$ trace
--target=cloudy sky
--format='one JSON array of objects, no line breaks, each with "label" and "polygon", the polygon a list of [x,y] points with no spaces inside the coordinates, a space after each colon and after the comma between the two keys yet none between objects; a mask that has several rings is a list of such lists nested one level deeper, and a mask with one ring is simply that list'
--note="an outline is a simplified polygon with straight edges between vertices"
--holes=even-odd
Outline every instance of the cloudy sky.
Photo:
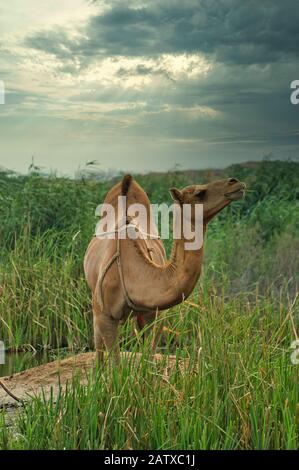
[{"label": "cloudy sky", "polygon": [[36,164],[71,174],[81,165],[92,159],[97,159],[103,169],[113,168],[127,170],[166,170],[178,164],[183,168],[221,167],[234,162],[260,159],[267,154],[282,158],[297,157],[299,146],[299,107],[290,104],[290,82],[299,78],[299,2],[295,0],[120,0],[12,0],[0,2],[0,78],[5,84],[5,104],[0,106],[0,165],[25,172],[34,154]]}]

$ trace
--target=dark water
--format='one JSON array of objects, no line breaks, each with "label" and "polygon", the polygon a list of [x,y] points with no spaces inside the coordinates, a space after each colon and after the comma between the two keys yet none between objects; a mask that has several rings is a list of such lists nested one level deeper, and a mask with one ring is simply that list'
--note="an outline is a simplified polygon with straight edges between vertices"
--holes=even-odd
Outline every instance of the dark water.
[{"label": "dark water", "polygon": [[11,353],[5,352],[5,364],[0,364],[0,377],[7,376],[11,375],[17,372],[43,364],[69,355],[64,351],[56,353],[50,352],[39,352],[35,353],[29,352]]}]

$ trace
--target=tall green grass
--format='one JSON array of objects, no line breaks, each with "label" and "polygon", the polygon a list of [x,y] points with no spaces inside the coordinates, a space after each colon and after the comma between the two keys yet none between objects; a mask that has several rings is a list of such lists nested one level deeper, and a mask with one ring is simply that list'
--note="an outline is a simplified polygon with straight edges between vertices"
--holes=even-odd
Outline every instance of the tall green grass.
[{"label": "tall green grass", "polygon": [[[299,164],[292,162],[265,162],[255,166],[234,166],[224,171],[221,176],[235,176],[246,181],[250,191],[244,200],[230,206],[210,224],[205,245],[204,273],[190,300],[160,315],[166,328],[160,346],[165,353],[176,354],[178,358],[189,357],[193,365],[184,375],[177,369],[169,377],[147,360],[150,337],[144,344],[134,330],[132,320],[120,328],[121,349],[142,352],[144,358],[138,368],[126,362],[118,369],[104,369],[84,387],[75,381],[57,402],[34,399],[21,414],[13,433],[0,424],[0,448],[168,448],[202,449],[297,448],[299,443],[298,432],[298,365],[292,365],[290,346],[298,330],[298,283],[299,265],[298,210]],[[57,178],[42,178],[37,175],[20,177],[1,174],[0,179],[0,291],[0,338],[9,350],[39,350],[65,348],[74,351],[93,347],[91,301],[82,270],[83,255],[95,225],[94,211],[113,182],[75,181]],[[170,202],[169,187],[201,182],[214,177],[213,172],[176,172],[166,175],[135,176],[148,193],[152,202]],[[169,253],[171,240],[165,245]]]},{"label": "tall green grass", "polygon": [[198,308],[185,304],[168,313],[168,321],[172,328],[166,339],[165,349],[176,354],[177,359],[189,357],[190,365],[184,373],[177,367],[166,374],[164,365],[155,366],[148,355],[150,337],[143,345],[139,340],[133,343],[128,325],[123,332],[123,348],[141,352],[143,356],[138,367],[133,361],[123,360],[120,367],[104,367],[96,376],[92,374],[87,385],[83,386],[75,378],[65,394],[61,394],[58,400],[33,399],[17,419],[16,429],[0,433],[0,444],[3,448],[46,449],[244,449],[296,449],[298,445],[298,366],[292,365],[290,359],[290,343],[293,337],[292,322],[286,318],[291,311],[257,295],[255,305],[249,304],[245,296],[226,300],[211,291],[202,294],[203,303]]}]

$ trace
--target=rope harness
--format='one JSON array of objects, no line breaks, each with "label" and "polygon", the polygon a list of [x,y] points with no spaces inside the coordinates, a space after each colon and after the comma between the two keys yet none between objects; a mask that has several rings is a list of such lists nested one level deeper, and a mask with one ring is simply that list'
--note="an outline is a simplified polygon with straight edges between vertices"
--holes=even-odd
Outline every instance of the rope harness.
[{"label": "rope harness", "polygon": [[134,305],[127,292],[125,284],[124,277],[121,260],[121,246],[119,234],[125,230],[129,228],[133,228],[139,232],[142,236],[141,238],[145,241],[150,258],[152,259],[152,254],[153,249],[148,247],[144,236],[149,237],[153,239],[160,239],[159,235],[155,235],[149,234],[145,232],[139,227],[133,223],[129,223],[122,226],[121,228],[106,232],[96,233],[96,238],[106,237],[109,235],[116,234],[118,235],[116,239],[117,243],[116,251],[103,270],[99,275],[98,282],[98,301],[102,310],[104,307],[103,302],[103,298],[102,287],[104,279],[107,273],[115,261],[117,262],[118,271],[122,290],[126,303],[131,309],[137,311],[142,311],[151,312],[154,310],[149,308]]}]

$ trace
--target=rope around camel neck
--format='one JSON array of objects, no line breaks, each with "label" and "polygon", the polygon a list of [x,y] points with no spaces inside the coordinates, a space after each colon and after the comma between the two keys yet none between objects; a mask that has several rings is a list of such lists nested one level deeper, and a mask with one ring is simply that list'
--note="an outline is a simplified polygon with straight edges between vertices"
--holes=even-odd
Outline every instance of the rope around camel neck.
[{"label": "rope around camel neck", "polygon": [[[132,310],[139,311],[146,311],[151,312],[154,310],[149,308],[134,305],[127,292],[124,279],[123,271],[121,263],[120,239],[121,238],[117,237],[117,248],[116,252],[109,261],[105,267],[103,271],[99,276],[97,283],[98,283],[98,300],[102,311],[104,307],[103,302],[102,287],[103,281],[107,273],[116,259],[122,289],[125,300],[127,304]],[[143,235],[149,236],[153,239],[160,239],[159,235],[148,234],[142,230],[135,224],[130,223],[122,226],[118,229],[112,231],[104,232],[94,235],[98,238],[104,235],[117,233],[118,234],[130,227],[136,229]],[[142,238],[145,242],[146,244],[146,239]]]},{"label": "rope around camel neck", "polygon": [[160,239],[160,236],[145,232],[137,225],[130,223],[131,224],[124,225],[120,228],[109,231],[97,233],[94,235],[98,238],[100,238],[103,236],[115,234],[117,233],[118,234],[129,228],[133,228],[138,230],[138,232],[145,236],[150,238],[153,239]]}]

